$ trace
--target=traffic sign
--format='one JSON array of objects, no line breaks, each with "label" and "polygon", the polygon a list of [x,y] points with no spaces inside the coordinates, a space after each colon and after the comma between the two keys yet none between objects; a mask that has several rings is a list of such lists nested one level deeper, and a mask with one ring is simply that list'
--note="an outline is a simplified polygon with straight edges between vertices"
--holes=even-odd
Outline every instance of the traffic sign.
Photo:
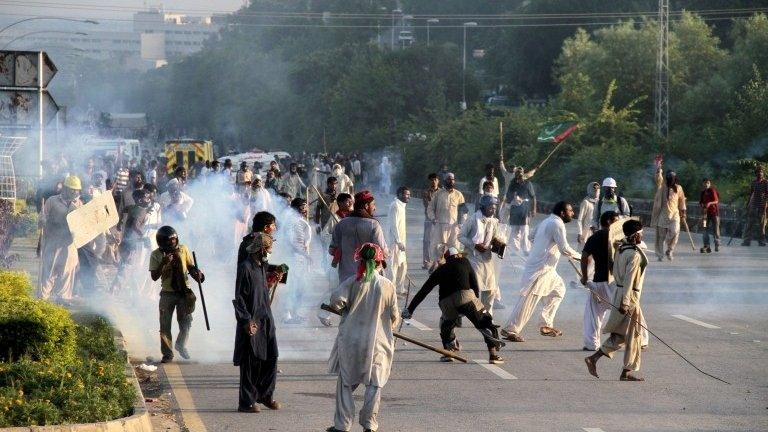
[{"label": "traffic sign", "polygon": [[[18,87],[38,89],[45,88],[57,72],[57,68],[45,52],[23,51],[0,51],[0,87]],[[42,85],[40,85],[39,66],[41,55],[42,57]]]},{"label": "traffic sign", "polygon": [[[39,90],[0,90],[0,127],[24,128],[39,125],[38,108],[40,96]],[[43,125],[47,124],[55,115],[58,110],[58,106],[48,91],[42,90],[43,108]]]}]

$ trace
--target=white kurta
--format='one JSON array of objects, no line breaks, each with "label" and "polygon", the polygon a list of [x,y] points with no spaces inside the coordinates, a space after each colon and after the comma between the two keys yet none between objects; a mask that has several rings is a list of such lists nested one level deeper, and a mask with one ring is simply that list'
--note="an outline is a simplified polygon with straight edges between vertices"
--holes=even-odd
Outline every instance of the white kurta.
[{"label": "white kurta", "polygon": [[579,261],[581,255],[568,244],[564,222],[559,216],[551,214],[536,228],[533,244],[529,256],[526,261],[521,282],[521,295],[535,294],[541,296],[546,296],[554,289],[565,291],[565,287],[560,277],[555,271],[561,255],[565,254]]},{"label": "white kurta", "polygon": [[[498,222],[496,218],[483,216],[482,212],[478,210],[463,224],[459,236],[459,240],[464,247],[464,251],[472,267],[476,274],[480,291],[494,291],[498,288],[495,278],[495,263],[493,259],[493,254],[490,250],[491,242],[493,238],[497,236]],[[475,249],[476,244],[481,244],[490,249],[484,252],[480,252]]]},{"label": "white kurta", "polygon": [[390,205],[388,211],[388,218],[385,233],[386,241],[390,248],[389,253],[390,260],[388,269],[392,282],[394,282],[399,293],[404,291],[407,268],[406,250],[400,248],[399,245],[406,246],[406,203],[396,198]]},{"label": "white kurta", "polygon": [[270,194],[268,190],[262,187],[252,189],[251,196],[251,205],[252,215],[262,211],[272,211],[272,199]]},{"label": "white kurta", "polygon": [[341,311],[342,315],[336,340],[329,359],[329,373],[338,374],[345,386],[361,385],[382,387],[387,383],[392,365],[395,347],[393,328],[398,323],[399,313],[394,284],[383,276],[375,274],[371,282],[356,281],[356,276],[350,277],[341,283],[331,298],[331,306]]},{"label": "white kurta", "polygon": [[594,216],[596,198],[584,198],[579,206],[579,212],[577,218],[577,233],[581,238],[581,243],[583,246],[592,233],[591,229]]}]

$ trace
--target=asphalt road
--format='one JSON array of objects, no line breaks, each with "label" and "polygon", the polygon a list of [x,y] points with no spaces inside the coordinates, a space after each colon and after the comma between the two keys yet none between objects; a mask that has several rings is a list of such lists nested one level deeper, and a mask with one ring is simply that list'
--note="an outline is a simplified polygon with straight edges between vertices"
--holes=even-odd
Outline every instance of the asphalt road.
[{"label": "asphalt road", "polygon": [[[768,248],[730,246],[710,255],[700,255],[701,236],[694,236],[698,248],[694,254],[686,236],[682,236],[674,262],[650,260],[642,302],[649,328],[704,370],[731,383],[727,385],[698,373],[657,340],[651,340],[649,349],[642,354],[642,372],[646,383],[620,382],[621,358],[602,359],[599,364],[600,380],[588,375],[583,359],[581,327],[587,293],[579,287],[569,287],[555,323],[565,334],[557,339],[539,336],[535,316],[524,332],[528,342],[506,345],[501,354],[508,360],[501,366],[487,366],[487,352],[479,334],[472,327],[458,330],[464,354],[474,360],[467,364],[440,363],[436,354],[398,341],[391,379],[384,389],[380,413],[380,431],[476,430],[481,431],[749,431],[768,430],[768,318],[768,269]],[[231,348],[220,348],[220,362],[187,361],[164,366],[183,421],[190,431],[321,431],[333,424],[335,377],[327,374],[327,357],[337,328],[322,328],[314,318],[305,325],[281,326],[278,331],[281,357],[276,397],[285,407],[280,411],[263,410],[260,414],[237,414],[238,369],[227,361]],[[436,289],[418,309],[413,323],[402,328],[406,334],[440,346]],[[418,285],[427,277],[421,266],[422,203],[415,201],[409,204],[409,273]],[[521,258],[508,256],[502,263],[501,282],[507,309],[494,311],[498,321],[504,322],[518,296]],[[568,281],[576,279],[568,263],[561,262],[559,272]],[[210,349],[190,346],[193,357],[211,355]],[[570,241],[575,242],[574,223],[568,225]],[[647,243],[653,245],[653,230],[646,229]],[[319,292],[310,303],[320,302]],[[307,310],[307,316],[314,317],[314,310]]]}]

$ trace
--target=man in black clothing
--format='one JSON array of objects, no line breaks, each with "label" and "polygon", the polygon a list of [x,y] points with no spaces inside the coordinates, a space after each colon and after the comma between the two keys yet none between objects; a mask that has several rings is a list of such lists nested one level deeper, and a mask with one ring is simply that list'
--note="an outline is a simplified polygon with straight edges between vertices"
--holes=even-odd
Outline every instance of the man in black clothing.
[{"label": "man in black clothing", "polygon": [[[601,228],[588,238],[581,255],[581,283],[593,291],[600,294],[604,299],[612,299],[616,288],[612,276],[613,258],[612,254],[613,248],[610,242],[610,226],[618,220],[619,214],[610,210],[603,213],[599,219]],[[588,296],[584,313],[583,334],[583,349],[587,351],[595,351],[601,346],[601,330],[610,306],[604,302],[599,301],[594,294]],[[594,273],[592,282],[588,281],[589,263],[594,259]]]},{"label": "man in black clothing", "polygon": [[281,405],[273,399],[277,372],[278,348],[268,286],[282,278],[284,267],[269,266],[267,259],[272,249],[272,237],[262,232],[256,232],[246,248],[247,257],[238,264],[235,292],[235,297],[233,301],[237,323],[233,363],[240,368],[239,402],[238,412],[257,413],[261,410],[256,404],[260,403],[273,410],[280,409]]},{"label": "man in black clothing", "polygon": [[[500,364],[505,361],[497,353],[499,348],[505,345],[499,338],[498,331],[498,326],[494,324],[492,318],[479,299],[479,289],[477,279],[468,259],[459,255],[457,250],[451,246],[446,253],[446,262],[435,270],[430,276],[408,306],[402,313],[402,319],[409,319],[418,306],[432,290],[435,286],[439,285],[439,306],[442,312],[440,328],[441,338],[445,349],[459,352],[460,346],[455,334],[454,330],[461,315],[467,317],[483,336],[487,345],[489,353],[489,364]],[[453,361],[450,357],[443,356],[440,361]]]}]

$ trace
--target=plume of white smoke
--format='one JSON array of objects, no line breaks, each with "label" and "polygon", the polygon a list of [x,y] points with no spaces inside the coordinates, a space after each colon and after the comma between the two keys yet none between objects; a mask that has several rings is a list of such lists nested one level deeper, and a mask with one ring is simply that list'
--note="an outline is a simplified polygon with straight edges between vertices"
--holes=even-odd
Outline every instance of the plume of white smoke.
[{"label": "plume of white smoke", "polygon": [[[195,201],[187,219],[172,226],[179,232],[180,242],[196,253],[199,265],[207,277],[202,286],[211,328],[210,332],[205,329],[201,300],[196,283],[191,280],[193,291],[199,296],[187,347],[194,361],[213,362],[231,361],[234,344],[236,324],[232,302],[234,297],[238,247],[243,236],[250,232],[253,214],[248,203],[248,196],[234,191],[234,186],[220,175],[212,175],[205,180],[192,180],[185,190]],[[322,301],[327,301],[331,268],[325,264],[327,252],[319,243],[313,227],[309,263],[295,252],[291,246],[293,224],[299,223],[300,216],[284,198],[270,192],[272,201],[269,211],[276,216],[278,231],[273,235],[276,240],[270,260],[272,264],[286,263],[290,267],[288,283],[278,285],[272,309],[278,331],[278,342],[281,358],[297,359],[324,358],[330,350],[335,330],[320,328],[315,316]],[[123,333],[134,356],[159,355],[159,331],[157,295],[146,295],[135,299],[127,310],[110,308],[110,316]],[[297,309],[308,319],[304,324],[283,324],[288,311]],[[160,288],[158,280],[153,291],[158,294]],[[174,336],[178,333],[174,323]]]}]

